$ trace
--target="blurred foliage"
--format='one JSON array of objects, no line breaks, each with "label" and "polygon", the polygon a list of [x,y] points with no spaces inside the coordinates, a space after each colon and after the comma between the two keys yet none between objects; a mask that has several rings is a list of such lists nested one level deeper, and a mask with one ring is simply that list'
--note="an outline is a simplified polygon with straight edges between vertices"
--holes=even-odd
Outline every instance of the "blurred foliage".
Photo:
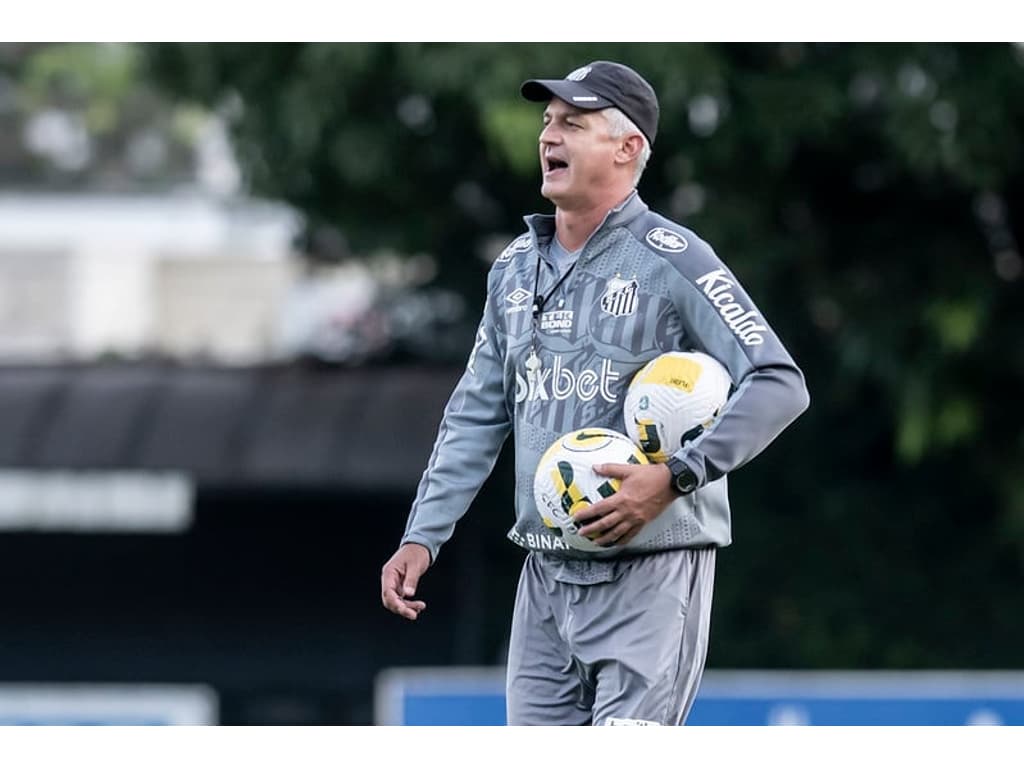
[{"label": "blurred foliage", "polygon": [[180,101],[172,103],[152,86],[144,76],[142,48],[129,44],[43,44],[1,43],[0,48],[0,184],[17,189],[135,191],[195,182],[194,147],[211,117],[195,104]]},{"label": "blurred foliage", "polygon": [[[505,240],[522,231],[521,215],[549,207],[539,195],[536,144],[541,109],[517,96],[523,78],[559,76],[597,57],[625,61],[647,76],[661,96],[662,118],[654,156],[639,189],[649,205],[703,234],[747,286],[806,372],[813,401],[810,411],[769,450],[733,477],[735,545],[722,552],[710,664],[719,667],[1021,667],[1024,623],[1019,597],[1024,571],[1024,366],[1021,235],[1024,182],[1024,48],[1007,44],[727,45],[619,44],[195,44],[146,46],[146,66],[169,95],[228,115],[245,181],[259,195],[285,199],[308,214],[312,229],[335,233],[320,241],[346,244],[327,256],[386,248],[435,256],[439,283],[462,290],[474,307],[482,304],[485,271]],[[493,537],[498,540],[509,519],[496,515]]]}]

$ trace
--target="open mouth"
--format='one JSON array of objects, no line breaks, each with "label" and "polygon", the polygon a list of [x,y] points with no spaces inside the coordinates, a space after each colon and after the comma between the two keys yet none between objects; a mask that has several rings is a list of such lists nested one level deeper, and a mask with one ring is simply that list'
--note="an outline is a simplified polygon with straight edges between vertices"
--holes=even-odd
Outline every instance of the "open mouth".
[{"label": "open mouth", "polygon": [[555,158],[546,158],[546,173],[551,173],[567,169],[569,164],[563,160]]}]

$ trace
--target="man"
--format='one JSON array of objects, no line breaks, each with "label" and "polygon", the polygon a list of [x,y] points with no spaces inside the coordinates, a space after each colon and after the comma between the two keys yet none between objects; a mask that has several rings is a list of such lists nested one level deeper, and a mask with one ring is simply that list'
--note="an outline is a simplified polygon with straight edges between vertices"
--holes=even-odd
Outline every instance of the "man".
[{"label": "man", "polygon": [[[803,376],[751,299],[709,246],[689,230],[649,210],[634,190],[656,138],[659,108],[654,90],[637,72],[618,63],[597,60],[559,80],[529,80],[520,88],[525,99],[546,104],[539,144],[543,196],[555,204],[555,214],[526,217],[528,230],[505,249],[491,268],[484,314],[465,372],[450,399],[399,548],[382,570],[382,601],[389,610],[414,620],[426,605],[416,595],[418,583],[491,471],[509,430],[515,431],[517,518],[508,538],[528,551],[517,591],[508,653],[507,710],[509,724],[682,724],[694,699],[706,659],[716,549],[732,542],[726,475],[754,457],[809,405]],[[661,352],[692,349],[705,351],[730,371],[736,389],[712,426],[660,465],[599,465],[597,472],[621,479],[620,491],[575,515],[582,534],[615,551],[593,553],[570,549],[544,526],[533,500],[533,476],[540,456],[557,437],[573,429],[598,426],[623,431],[622,401],[633,374]],[[643,545],[632,541],[643,525],[661,514],[671,516],[667,531]]]}]

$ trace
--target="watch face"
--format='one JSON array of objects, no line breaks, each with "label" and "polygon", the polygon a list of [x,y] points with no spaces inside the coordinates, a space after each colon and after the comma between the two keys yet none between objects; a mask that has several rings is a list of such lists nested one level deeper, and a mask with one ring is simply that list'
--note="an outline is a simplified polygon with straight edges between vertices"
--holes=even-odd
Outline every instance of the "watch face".
[{"label": "watch face", "polygon": [[678,491],[685,494],[693,491],[696,486],[696,478],[693,472],[689,468],[684,465],[675,476],[674,483]]}]

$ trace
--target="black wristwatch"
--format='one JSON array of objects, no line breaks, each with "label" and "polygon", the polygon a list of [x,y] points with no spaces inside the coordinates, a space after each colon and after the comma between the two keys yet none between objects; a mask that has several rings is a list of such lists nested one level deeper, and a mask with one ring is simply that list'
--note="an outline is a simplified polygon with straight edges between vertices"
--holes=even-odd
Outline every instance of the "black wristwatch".
[{"label": "black wristwatch", "polygon": [[681,494],[686,495],[696,490],[698,484],[698,480],[694,472],[683,462],[674,456],[670,456],[666,463],[671,473],[673,486]]}]

